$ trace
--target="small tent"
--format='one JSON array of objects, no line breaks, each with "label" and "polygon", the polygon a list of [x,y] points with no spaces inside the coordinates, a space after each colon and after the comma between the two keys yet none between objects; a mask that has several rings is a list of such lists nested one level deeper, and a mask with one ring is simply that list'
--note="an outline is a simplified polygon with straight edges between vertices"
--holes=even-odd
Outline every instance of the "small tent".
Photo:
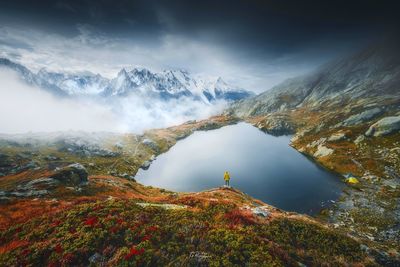
[{"label": "small tent", "polygon": [[358,184],[359,182],[357,178],[353,177],[348,177],[346,180],[347,183],[352,184]]}]

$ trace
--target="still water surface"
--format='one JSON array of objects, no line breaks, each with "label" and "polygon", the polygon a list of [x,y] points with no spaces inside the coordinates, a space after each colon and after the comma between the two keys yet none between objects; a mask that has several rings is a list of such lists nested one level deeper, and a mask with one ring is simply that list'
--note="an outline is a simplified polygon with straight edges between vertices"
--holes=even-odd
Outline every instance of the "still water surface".
[{"label": "still water surface", "polygon": [[199,191],[223,185],[223,175],[226,170],[231,174],[231,186],[265,202],[285,210],[311,214],[315,214],[339,196],[344,186],[338,177],[322,168],[289,146],[290,136],[275,137],[264,133],[247,123],[240,123],[236,125],[227,126],[216,130],[196,132],[185,139],[180,141],[167,152],[159,156],[152,164],[148,170],[139,170],[135,179],[144,184],[169,189],[175,191]]}]

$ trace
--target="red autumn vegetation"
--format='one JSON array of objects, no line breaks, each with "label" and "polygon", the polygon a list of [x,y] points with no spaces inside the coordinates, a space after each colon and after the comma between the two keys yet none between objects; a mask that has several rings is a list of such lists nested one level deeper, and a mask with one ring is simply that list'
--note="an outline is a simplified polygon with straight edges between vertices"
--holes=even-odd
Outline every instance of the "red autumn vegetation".
[{"label": "red autumn vegetation", "polygon": [[151,239],[151,235],[146,235],[141,239],[143,241],[147,241]]},{"label": "red autumn vegetation", "polygon": [[134,245],[130,250],[130,252],[125,256],[125,260],[130,260],[133,256],[140,255],[144,253],[144,248],[137,249]]},{"label": "red autumn vegetation", "polygon": [[152,232],[158,230],[158,226],[151,226],[147,228],[147,231]]},{"label": "red autumn vegetation", "polygon": [[63,249],[61,245],[59,244],[57,244],[54,248],[55,252],[59,254],[61,254],[63,251]]},{"label": "red autumn vegetation", "polygon": [[0,254],[6,253],[7,252],[12,251],[21,247],[23,247],[29,245],[29,242],[24,240],[15,240],[5,245],[0,245]]},{"label": "red autumn vegetation", "polygon": [[90,217],[86,219],[84,223],[84,224],[92,227],[96,225],[98,222],[98,218],[96,217]]},{"label": "red autumn vegetation", "polygon": [[242,225],[252,225],[256,223],[255,219],[252,213],[249,211],[238,209],[234,209],[229,212],[225,214],[225,219],[229,222],[231,226]]}]

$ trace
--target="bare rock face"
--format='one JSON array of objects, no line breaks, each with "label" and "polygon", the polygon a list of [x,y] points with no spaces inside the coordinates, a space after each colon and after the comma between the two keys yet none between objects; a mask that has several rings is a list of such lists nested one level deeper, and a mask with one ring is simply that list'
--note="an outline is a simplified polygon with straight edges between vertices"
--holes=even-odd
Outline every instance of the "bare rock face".
[{"label": "bare rock face", "polygon": [[142,142],[142,143],[150,148],[155,151],[159,151],[159,147],[158,147],[157,143],[152,140],[148,138],[145,138]]},{"label": "bare rock face", "polygon": [[365,136],[363,135],[358,136],[355,140],[354,143],[357,145],[361,144],[365,139]]},{"label": "bare rock face", "polygon": [[295,132],[295,127],[291,120],[287,116],[283,115],[275,114],[267,117],[264,121],[260,122],[255,126],[264,131],[272,135],[277,135],[275,136],[294,134]]},{"label": "bare rock face", "polygon": [[142,169],[147,170],[150,166],[151,165],[151,161],[145,161],[141,166]]},{"label": "bare rock face", "polygon": [[342,125],[347,126],[357,125],[364,122],[368,121],[381,114],[382,114],[383,110],[379,108],[373,108],[362,112],[358,114],[353,115],[347,118],[342,124]]},{"label": "bare rock face", "polygon": [[66,185],[73,186],[78,186],[86,184],[88,181],[88,173],[84,166],[78,163],[74,163],[65,167],[56,169],[56,173],[51,176],[53,178],[57,180]]},{"label": "bare rock face", "polygon": [[333,149],[326,147],[321,144],[320,144],[317,149],[317,150],[314,154],[315,157],[318,158],[322,157],[327,156],[333,153],[334,151]]},{"label": "bare rock face", "polygon": [[346,134],[342,132],[337,132],[339,133],[332,134],[328,139],[329,142],[341,141],[346,139]]},{"label": "bare rock face", "polygon": [[377,136],[382,136],[394,133],[399,131],[400,129],[400,116],[392,116],[390,117],[386,117],[380,120],[374,124],[370,126],[370,128],[366,131],[365,135],[370,137],[372,136],[379,137]]}]

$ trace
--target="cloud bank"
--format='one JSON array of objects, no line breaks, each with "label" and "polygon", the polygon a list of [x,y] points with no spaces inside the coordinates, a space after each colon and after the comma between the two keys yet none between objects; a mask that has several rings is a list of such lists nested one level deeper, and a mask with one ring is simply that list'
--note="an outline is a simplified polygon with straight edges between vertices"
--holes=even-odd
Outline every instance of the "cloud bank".
[{"label": "cloud bank", "polygon": [[13,71],[5,70],[0,70],[0,133],[11,134],[33,132],[80,131],[132,132],[139,133],[148,128],[159,128],[179,124],[191,119],[205,118],[217,113],[223,109],[225,103],[221,102],[215,105],[208,105],[188,99],[175,100],[166,102],[158,99],[145,99],[134,96],[119,99],[112,102],[101,102],[84,98],[62,99],[55,97],[41,89],[29,86],[22,82]]}]

